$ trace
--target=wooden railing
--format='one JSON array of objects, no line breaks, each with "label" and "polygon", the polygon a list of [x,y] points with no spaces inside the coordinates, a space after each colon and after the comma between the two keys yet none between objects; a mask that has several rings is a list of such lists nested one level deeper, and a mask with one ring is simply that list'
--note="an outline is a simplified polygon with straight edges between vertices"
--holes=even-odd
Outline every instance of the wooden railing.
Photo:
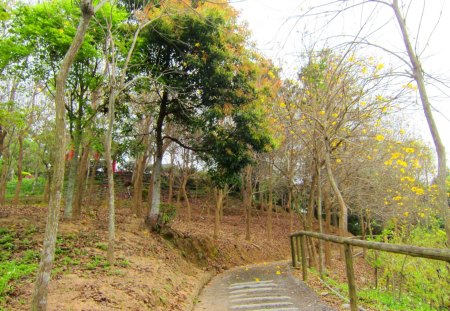
[{"label": "wooden railing", "polygon": [[405,245],[396,245],[387,243],[358,240],[351,237],[343,237],[307,231],[299,231],[290,236],[292,259],[292,266],[297,269],[297,264],[301,259],[303,281],[307,281],[307,270],[306,236],[344,245],[344,252],[345,256],[347,280],[349,292],[351,311],[358,311],[358,306],[356,288],[353,265],[353,261],[352,246],[412,256],[444,261],[450,263],[450,249],[444,249],[429,248]]}]

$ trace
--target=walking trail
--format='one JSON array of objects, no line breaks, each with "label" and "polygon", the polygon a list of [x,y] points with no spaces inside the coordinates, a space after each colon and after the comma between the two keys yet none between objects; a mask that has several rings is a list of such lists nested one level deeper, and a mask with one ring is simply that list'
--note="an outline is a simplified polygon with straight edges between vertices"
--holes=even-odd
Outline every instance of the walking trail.
[{"label": "walking trail", "polygon": [[193,311],[223,311],[227,310],[236,311],[265,311],[269,310],[274,311],[335,311],[333,309],[322,302],[315,292],[314,292],[302,282],[292,276],[289,264],[286,262],[278,262],[269,264],[265,263],[251,266],[236,268],[226,272],[216,277],[204,288]]}]

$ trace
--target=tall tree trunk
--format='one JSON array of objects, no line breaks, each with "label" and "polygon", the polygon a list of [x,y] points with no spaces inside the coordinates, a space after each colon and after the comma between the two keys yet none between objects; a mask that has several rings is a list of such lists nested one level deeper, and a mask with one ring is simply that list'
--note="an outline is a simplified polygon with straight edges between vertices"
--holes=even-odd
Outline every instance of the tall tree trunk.
[{"label": "tall tree trunk", "polygon": [[422,66],[419,59],[412,46],[409,35],[407,31],[405,20],[402,16],[398,4],[398,0],[393,0],[392,8],[393,8],[398,24],[400,27],[404,43],[412,66],[413,76],[417,84],[424,112],[436,150],[438,162],[438,173],[436,178],[436,182],[439,191],[438,196],[438,202],[440,209],[440,214],[443,219],[447,238],[447,247],[450,247],[450,209],[448,204],[446,180],[447,176],[447,168],[445,147],[441,139],[434,119],[425,84],[424,73]]},{"label": "tall tree trunk", "polygon": [[2,167],[0,177],[0,206],[4,205],[5,204],[6,196],[6,189],[8,173],[10,166],[10,155],[9,148],[7,147],[3,149]]},{"label": "tall tree trunk", "polygon": [[192,217],[191,214],[191,208],[186,188],[188,180],[188,174],[185,170],[183,173],[183,174],[181,186],[181,191],[183,198],[184,202],[186,203],[187,211],[187,221],[190,222]]},{"label": "tall tree trunk", "polygon": [[251,239],[251,218],[252,196],[253,193],[252,188],[252,179],[251,181],[252,173],[252,169],[251,165],[247,165],[245,168],[243,176],[244,198],[245,215],[246,219],[246,234],[245,239],[248,241],[252,240]]},{"label": "tall tree trunk", "polygon": [[169,178],[169,189],[168,200],[168,204],[172,204],[173,196],[174,175],[174,169],[173,171],[174,161],[174,156],[173,152],[170,152],[170,159]]},{"label": "tall tree trunk", "polygon": [[268,200],[267,221],[267,232],[269,241],[271,241],[273,237],[272,228],[272,220],[273,200],[273,187],[272,183],[273,167],[273,160],[272,156],[270,156],[269,163],[269,168],[268,189]]},{"label": "tall tree trunk", "polygon": [[308,231],[312,230],[313,226],[314,210],[315,194],[317,186],[317,179],[316,170],[314,169],[313,171],[311,184],[308,202],[307,212],[306,219],[306,230]]},{"label": "tall tree trunk", "polygon": [[331,165],[330,152],[330,148],[329,143],[326,139],[324,142],[325,146],[325,162],[327,174],[330,184],[336,197],[337,198],[340,210],[339,217],[339,232],[341,236],[345,236],[347,232],[348,228],[348,210],[342,195],[340,191],[336,180],[332,171]]},{"label": "tall tree trunk", "polygon": [[116,78],[116,69],[115,46],[111,31],[111,26],[109,23],[108,28],[108,36],[110,40],[110,55],[107,57],[111,59],[109,66],[110,79],[109,83],[110,91],[108,105],[107,124],[107,128],[105,136],[105,160],[107,168],[108,190],[108,242],[107,259],[110,265],[113,265],[115,260],[115,192],[113,159],[112,158],[112,135],[114,127],[115,109],[115,104],[116,98],[120,92],[121,85],[118,85]]},{"label": "tall tree trunk", "polygon": [[[108,109],[108,122],[107,131],[105,137],[105,157],[107,169],[108,189],[108,233],[108,244],[107,257],[108,261],[112,266],[114,263],[115,234],[115,196],[114,185],[113,164],[111,150],[112,138],[112,134],[114,123],[115,93],[114,86],[110,95]],[[114,70],[111,76],[114,76]],[[114,80],[111,84],[114,85]]]},{"label": "tall tree trunk", "polygon": [[74,197],[73,208],[73,217],[78,220],[81,216],[81,213],[84,194],[85,184],[86,180],[87,168],[89,161],[90,148],[90,144],[88,142],[83,148],[82,153],[78,167],[76,185]]},{"label": "tall tree trunk", "polygon": [[53,174],[48,211],[47,221],[44,238],[44,242],[41,259],[32,299],[31,310],[46,310],[47,304],[48,285],[51,278],[51,273],[53,262],[58,225],[64,175],[65,141],[65,86],[70,68],[80,48],[86,34],[90,20],[95,13],[92,4],[92,0],[81,0],[80,7],[82,15],[74,38],[63,60],[59,71],[56,77],[56,87],[55,104],[56,118],[55,153],[53,169]]},{"label": "tall tree trunk", "polygon": [[[322,196],[321,177],[320,162],[319,159],[316,163],[317,175],[317,210],[319,226],[319,233],[323,233],[322,207]],[[323,279],[324,274],[323,257],[323,243],[322,239],[318,239],[319,247],[319,273],[321,278]]]},{"label": "tall tree trunk", "polygon": [[289,213],[289,220],[290,232],[292,233],[294,230],[294,210],[292,207],[292,185],[291,187],[290,182],[289,180],[288,191],[287,206]]},{"label": "tall tree trunk", "polygon": [[217,188],[216,191],[216,201],[215,216],[214,229],[213,236],[214,240],[218,240],[220,221],[220,211],[222,208],[224,194],[223,189]]},{"label": "tall tree trunk", "polygon": [[81,129],[77,129],[74,133],[73,144],[74,151],[73,156],[69,163],[69,172],[67,182],[66,196],[65,203],[64,214],[64,218],[69,220],[73,218],[73,200],[76,184],[76,180],[79,163],[79,152],[81,141]]},{"label": "tall tree trunk", "polygon": [[[347,207],[338,186],[337,182],[334,177],[331,166],[330,152],[331,148],[330,149],[329,143],[327,139],[324,140],[325,148],[325,163],[328,179],[335,196],[337,198],[339,206],[339,235],[344,237],[347,233],[348,229],[348,212]],[[340,256],[342,260],[345,258],[344,248],[342,245],[340,248]]]},{"label": "tall tree trunk", "polygon": [[142,214],[142,196],[143,182],[143,178],[145,167],[147,163],[147,153],[146,155],[145,153],[138,157],[137,162],[137,167],[135,172],[135,176],[133,188],[134,211],[134,212],[139,218]]},{"label": "tall tree trunk", "polygon": [[[323,195],[326,218],[325,223],[325,231],[327,234],[331,234],[331,204],[330,200],[328,187],[324,187]],[[330,266],[331,264],[331,242],[327,241],[326,240],[324,249],[325,261],[326,266]]]},{"label": "tall tree trunk", "polygon": [[156,133],[156,151],[154,164],[153,169],[153,178],[152,201],[150,210],[147,219],[147,223],[152,230],[156,230],[158,226],[158,221],[161,199],[161,173],[163,154],[163,139],[162,135],[164,120],[167,112],[168,96],[168,91],[164,90],[162,98],[155,131]]},{"label": "tall tree trunk", "polygon": [[16,185],[15,194],[13,201],[13,204],[16,205],[18,204],[21,190],[23,177],[22,175],[23,155],[23,133],[20,133],[18,138],[19,148],[18,162],[17,166],[18,168],[17,172],[18,180]]}]

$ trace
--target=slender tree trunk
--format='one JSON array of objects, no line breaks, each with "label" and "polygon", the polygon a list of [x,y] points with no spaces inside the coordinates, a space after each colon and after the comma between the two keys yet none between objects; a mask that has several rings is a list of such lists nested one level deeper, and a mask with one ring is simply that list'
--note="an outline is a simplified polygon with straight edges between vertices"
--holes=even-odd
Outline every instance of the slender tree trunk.
[{"label": "slender tree trunk", "polygon": [[3,151],[2,167],[0,177],[0,206],[4,205],[5,204],[6,196],[6,192],[7,178],[10,165],[10,154],[9,149],[7,146]]},{"label": "slender tree trunk", "polygon": [[150,208],[147,220],[147,222],[151,229],[156,230],[157,228],[160,206],[160,196],[161,178],[162,156],[163,158],[162,149],[162,138],[157,140],[157,149],[154,162],[152,174],[151,208]]},{"label": "slender tree trunk", "polygon": [[252,173],[252,169],[251,165],[247,165],[245,168],[243,176],[244,178],[243,182],[244,190],[244,205],[245,209],[246,225],[246,234],[245,239],[248,241],[252,240],[251,239],[251,218],[252,196],[252,179],[251,181]]},{"label": "slender tree trunk", "polygon": [[142,196],[143,182],[143,178],[145,167],[147,163],[147,155],[143,154],[136,160],[137,162],[137,167],[135,172],[135,176],[133,190],[134,208],[134,212],[139,218],[142,214]]},{"label": "slender tree trunk", "polygon": [[21,190],[23,177],[22,175],[23,155],[23,133],[20,133],[18,138],[19,148],[18,162],[17,166],[18,168],[17,172],[18,180],[16,185],[15,194],[13,201],[13,204],[16,205],[18,204]]},{"label": "slender tree trunk", "polygon": [[169,191],[168,204],[172,204],[173,196],[173,192],[174,176],[174,172],[173,168],[174,164],[174,155],[172,151],[170,154],[170,159],[169,178]]},{"label": "slender tree trunk", "polygon": [[290,232],[292,233],[294,230],[294,210],[292,207],[292,187],[289,181],[288,191],[287,206],[289,213],[289,218]]},{"label": "slender tree trunk", "polygon": [[76,130],[74,134],[73,145],[74,150],[73,157],[69,163],[69,172],[67,182],[66,197],[65,201],[64,218],[70,220],[73,218],[73,200],[76,184],[76,180],[79,163],[79,152],[81,141],[81,133]]},{"label": "slender tree trunk", "polygon": [[317,186],[317,176],[315,170],[314,171],[312,175],[312,178],[309,196],[308,203],[307,213],[306,218],[306,230],[309,231],[313,229],[314,208],[315,194]]},{"label": "slender tree trunk", "polygon": [[223,189],[218,188],[216,191],[216,201],[215,216],[214,231],[213,236],[214,240],[218,240],[220,221],[220,210],[222,209],[223,199],[224,194]]},{"label": "slender tree trunk", "polygon": [[[348,229],[348,212],[347,207],[338,186],[337,182],[334,177],[331,166],[330,151],[330,147],[328,141],[324,139],[325,149],[325,163],[328,179],[332,189],[338,201],[339,207],[339,235],[344,237],[347,233]],[[340,248],[340,254],[342,261],[345,257],[344,248],[342,245]]]},{"label": "slender tree trunk", "polygon": [[183,173],[183,174],[181,186],[181,191],[183,198],[184,202],[186,203],[187,211],[187,218],[188,222],[190,222],[192,217],[191,212],[191,208],[189,200],[186,189],[186,187],[188,180],[188,174],[185,170]]},{"label": "slender tree trunk", "polygon": [[268,200],[267,221],[267,232],[269,241],[271,241],[273,237],[272,228],[272,219],[273,199],[273,188],[272,184],[273,166],[273,162],[272,157],[270,157],[269,164],[269,168],[268,189]]},{"label": "slender tree trunk", "polygon": [[55,153],[53,169],[53,174],[48,211],[48,215],[44,238],[44,242],[41,259],[32,299],[31,310],[46,310],[47,304],[48,285],[51,278],[51,273],[53,262],[58,225],[64,175],[65,141],[65,86],[70,68],[80,48],[86,34],[90,20],[94,14],[94,9],[92,5],[92,0],[81,0],[80,6],[82,15],[74,38],[61,64],[61,66],[56,78],[56,87],[55,104],[56,118]]},{"label": "slender tree trunk", "polygon": [[[113,168],[113,164],[111,150],[112,138],[112,134],[114,123],[115,93],[114,86],[110,94],[108,109],[108,124],[107,131],[105,137],[105,157],[107,169],[108,189],[108,208],[109,212],[108,223],[108,243],[107,258],[110,265],[114,264],[115,233],[115,197]],[[114,84],[114,80],[111,82],[113,86]],[[115,73],[113,71],[112,75],[113,77]]]},{"label": "slender tree trunk", "polygon": [[[329,196],[328,187],[325,187],[323,193],[325,212],[326,216],[325,225],[325,231],[327,234],[331,234],[331,205]],[[331,264],[331,242],[326,241],[324,249],[325,261],[326,266],[330,266]]]},{"label": "slender tree trunk", "polygon": [[148,215],[147,222],[152,230],[157,230],[159,213],[160,208],[161,194],[161,171],[163,155],[163,139],[162,135],[164,120],[167,112],[168,96],[168,91],[164,90],[162,98],[155,131],[156,133],[156,149],[155,160],[153,168],[153,178],[152,201],[150,210]]},{"label": "slender tree trunk", "polygon": [[51,169],[47,169],[47,176],[45,184],[44,189],[43,199],[45,203],[47,203],[49,202],[50,194],[50,186],[52,182],[52,169],[50,168]]},{"label": "slender tree trunk", "polygon": [[80,159],[80,163],[78,167],[76,186],[74,195],[73,210],[73,217],[78,220],[81,216],[83,199],[84,195],[85,186],[87,170],[88,165],[89,161],[90,149],[90,145],[88,142],[83,148],[82,154]]},{"label": "slender tree trunk", "polygon": [[328,143],[325,139],[325,162],[327,174],[330,184],[336,197],[337,198],[340,210],[339,221],[339,232],[341,236],[345,236],[347,232],[348,228],[348,214],[347,207],[338,186],[337,182],[334,177],[331,166],[330,152],[330,148]]},{"label": "slender tree trunk", "polygon": [[[317,208],[319,227],[319,233],[323,233],[322,207],[322,197],[321,176],[321,172],[319,164],[320,163],[319,159],[316,163],[317,175]],[[319,273],[321,278],[323,279],[324,274],[323,255],[323,242],[320,238],[318,241],[319,245]]]},{"label": "slender tree trunk", "polygon": [[447,168],[445,147],[441,139],[434,119],[425,84],[424,72],[419,59],[410,41],[409,35],[407,31],[405,20],[402,16],[398,4],[398,0],[393,0],[392,8],[393,8],[398,24],[400,27],[404,43],[412,66],[413,76],[417,84],[422,104],[423,109],[434,143],[437,155],[438,163],[438,173],[436,178],[436,182],[439,191],[438,198],[438,203],[440,207],[440,212],[443,219],[447,238],[447,247],[450,247],[450,209],[448,204],[446,180],[447,176]]},{"label": "slender tree trunk", "polygon": [[108,58],[111,58],[109,73],[110,82],[109,83],[110,91],[108,105],[107,124],[107,128],[105,136],[105,160],[107,168],[108,190],[108,242],[107,259],[111,267],[114,263],[115,259],[115,195],[114,172],[112,154],[112,135],[114,127],[115,109],[115,104],[116,98],[120,92],[121,85],[118,85],[116,79],[116,69],[115,46],[111,31],[111,25],[108,25],[108,36],[110,40],[110,54]]}]

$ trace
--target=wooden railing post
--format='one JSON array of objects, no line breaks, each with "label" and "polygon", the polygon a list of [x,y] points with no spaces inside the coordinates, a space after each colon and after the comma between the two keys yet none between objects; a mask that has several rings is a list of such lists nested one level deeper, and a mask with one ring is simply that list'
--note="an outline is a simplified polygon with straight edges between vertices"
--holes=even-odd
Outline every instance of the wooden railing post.
[{"label": "wooden railing post", "polygon": [[295,253],[296,255],[295,248],[295,241],[294,243],[295,236],[291,236],[290,238],[291,246],[292,263],[292,265],[295,269],[297,267],[296,262]]},{"label": "wooden railing post", "polygon": [[301,237],[300,236],[296,236],[296,252],[297,266],[297,268],[299,263],[300,263],[302,257],[301,256],[301,246],[300,241]]},{"label": "wooden railing post", "polygon": [[303,281],[307,281],[307,261],[305,248],[306,246],[306,240],[304,235],[300,235],[300,249],[301,253],[302,271]]},{"label": "wooden railing post", "polygon": [[350,307],[351,311],[358,311],[357,301],[356,288],[354,273],[353,264],[353,258],[352,249],[351,245],[350,245],[346,243],[345,242],[344,247],[346,266],[347,279],[349,291],[350,301]]}]

